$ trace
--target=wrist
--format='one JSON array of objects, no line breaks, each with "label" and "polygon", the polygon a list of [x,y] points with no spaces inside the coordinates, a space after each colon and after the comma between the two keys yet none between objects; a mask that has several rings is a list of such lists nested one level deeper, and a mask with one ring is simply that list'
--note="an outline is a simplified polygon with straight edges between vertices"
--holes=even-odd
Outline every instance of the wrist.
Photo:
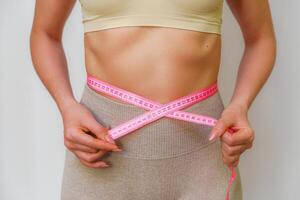
[{"label": "wrist", "polygon": [[238,98],[240,99],[234,98],[232,98],[229,104],[230,105],[239,107],[244,110],[247,111],[249,110],[250,106],[250,101],[246,100],[248,99],[244,99]]},{"label": "wrist", "polygon": [[64,100],[59,102],[58,104],[57,102],[58,108],[59,110],[62,115],[64,115],[64,113],[68,111],[70,108],[71,107],[74,105],[78,104],[77,100],[76,99],[72,97],[73,98],[64,99]]},{"label": "wrist", "polygon": [[226,107],[229,108],[233,108],[237,109],[242,112],[245,113],[247,113],[249,109],[249,105],[245,103],[241,102],[230,102],[228,106]]}]

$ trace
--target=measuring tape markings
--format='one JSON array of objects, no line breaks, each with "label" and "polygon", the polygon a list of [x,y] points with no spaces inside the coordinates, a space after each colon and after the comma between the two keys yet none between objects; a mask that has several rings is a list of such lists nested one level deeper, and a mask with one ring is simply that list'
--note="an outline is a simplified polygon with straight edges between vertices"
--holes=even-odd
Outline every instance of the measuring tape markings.
[{"label": "measuring tape markings", "polygon": [[[131,92],[119,88],[88,75],[87,80],[88,85],[95,89],[104,93],[122,100],[126,102],[146,109],[151,110],[130,120],[108,130],[108,134],[114,139],[119,138],[145,125],[150,123],[163,117],[168,117],[191,122],[212,126],[216,125],[217,120],[210,117],[197,114],[180,111],[178,110],[194,104],[203,100],[214,94],[218,91],[217,82],[216,82],[211,86],[209,87],[180,98],[165,104],[158,103]],[[235,171],[233,167],[229,167],[231,175],[227,186],[225,199],[229,200],[229,192],[232,185],[235,179],[236,175]],[[234,129],[229,128],[228,131],[232,134],[234,133]]]},{"label": "measuring tape markings", "polygon": [[[93,88],[99,91],[101,91],[111,96],[117,97],[117,98],[148,110],[152,111],[154,112],[148,112],[133,119],[132,118],[132,122],[136,120],[143,126],[147,124],[146,121],[149,123],[164,116],[177,119],[205,125],[213,126],[216,124],[217,120],[211,117],[201,115],[197,114],[180,111],[175,111],[183,108],[201,101],[211,96],[217,92],[217,83],[203,90],[188,95],[164,105],[145,98],[143,97],[108,84],[89,76],[88,79],[88,84]],[[111,136],[115,139],[124,135],[125,134],[115,135],[116,134],[114,129],[119,128],[123,127],[124,123],[110,130]],[[139,122],[138,118],[143,118],[143,115],[148,115],[146,120],[141,119],[146,122],[145,123]],[[155,114],[159,115],[155,118],[148,122]],[[131,130],[126,131],[126,134],[133,131],[133,129],[129,129]],[[148,117],[150,114],[152,114],[152,117]],[[134,123],[133,127],[137,125],[133,122]],[[131,120],[126,123],[128,124]]]}]

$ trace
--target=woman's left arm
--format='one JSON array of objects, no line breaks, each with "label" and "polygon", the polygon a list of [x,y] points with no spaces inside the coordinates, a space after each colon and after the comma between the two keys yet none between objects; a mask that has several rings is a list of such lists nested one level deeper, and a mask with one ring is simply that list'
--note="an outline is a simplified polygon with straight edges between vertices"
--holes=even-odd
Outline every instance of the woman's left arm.
[{"label": "woman's left arm", "polygon": [[[268,0],[227,0],[228,5],[240,26],[243,35],[245,46],[244,53],[239,68],[234,92],[229,104],[224,110],[221,117],[218,121],[216,125],[212,130],[210,137],[211,140],[217,137],[220,137],[222,144],[223,161],[229,166],[236,166],[240,156],[245,150],[251,148],[254,138],[254,132],[250,126],[247,115],[247,113],[252,103],[270,75],[275,62],[276,52],[276,41],[270,9]],[[237,127],[237,128],[233,135],[228,132],[229,127]]]}]

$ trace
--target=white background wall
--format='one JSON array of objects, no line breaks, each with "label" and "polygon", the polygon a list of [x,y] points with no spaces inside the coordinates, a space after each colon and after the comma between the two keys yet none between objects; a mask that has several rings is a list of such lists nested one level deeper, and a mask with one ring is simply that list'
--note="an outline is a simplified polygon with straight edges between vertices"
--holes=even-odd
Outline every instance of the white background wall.
[{"label": "white background wall", "polygon": [[[64,154],[62,121],[54,102],[41,84],[32,66],[29,51],[29,36],[33,15],[34,1],[25,0],[21,1],[13,0],[8,1],[0,0],[0,7],[0,165],[0,200],[59,200]],[[299,89],[300,83],[300,28],[299,24],[300,14],[300,1],[292,0],[270,0],[278,44],[278,55],[275,68],[269,80],[257,97],[250,111],[250,120],[256,132],[256,138],[254,147],[243,155],[240,164],[240,168],[243,184],[245,200],[294,200],[299,199],[300,193],[300,158],[299,135],[300,95]],[[238,26],[225,3],[225,8],[223,30],[223,48],[222,63],[219,81],[220,91],[226,104],[232,93],[237,69],[243,50],[242,37]],[[64,36],[64,45],[68,60],[71,79],[75,95],[79,99],[85,79],[81,16],[78,2],[67,23]]]}]

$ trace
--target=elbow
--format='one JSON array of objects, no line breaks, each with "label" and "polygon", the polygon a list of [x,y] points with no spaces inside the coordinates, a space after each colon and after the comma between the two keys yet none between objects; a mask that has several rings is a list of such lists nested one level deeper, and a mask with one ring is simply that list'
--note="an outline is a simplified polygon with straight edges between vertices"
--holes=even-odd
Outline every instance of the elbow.
[{"label": "elbow", "polygon": [[33,61],[35,57],[38,57],[35,55],[39,53],[41,48],[41,44],[45,44],[45,39],[44,35],[45,35],[43,31],[39,31],[32,29],[32,30],[29,37],[29,46],[32,59]]},{"label": "elbow", "polygon": [[45,53],[49,53],[49,50],[56,46],[61,45],[61,39],[59,38],[54,37],[46,31],[42,29],[35,29],[33,28],[30,33],[29,38],[29,47],[30,51],[31,59],[34,65],[41,60],[42,57],[44,57]]},{"label": "elbow", "polygon": [[30,44],[30,48],[31,48],[36,45],[34,44],[42,43],[46,41],[52,41],[56,43],[60,43],[62,39],[62,34],[56,31],[54,32],[49,31],[41,28],[35,27],[33,26],[30,33],[29,40]]},{"label": "elbow", "polygon": [[264,42],[265,44],[265,48],[268,53],[266,54],[269,55],[272,68],[273,68],[276,60],[277,54],[277,41],[275,35],[270,37]]},{"label": "elbow", "polygon": [[45,33],[43,31],[35,29],[36,28],[32,28],[31,32],[30,33],[29,40],[29,44],[31,52],[32,54],[34,50],[37,45],[37,44],[41,43],[43,39],[43,35],[45,35]]},{"label": "elbow", "polygon": [[29,45],[31,52],[32,50],[34,45],[37,39],[38,34],[33,30],[31,30],[29,38]]},{"label": "elbow", "polygon": [[274,64],[277,56],[277,41],[276,36],[274,32],[273,32],[269,34],[261,34],[258,36],[250,38],[245,38],[245,47],[247,52],[248,48],[250,50],[261,52],[263,53],[263,56],[271,62],[271,64],[272,68]]},{"label": "elbow", "polygon": [[49,32],[45,30],[36,28],[32,28],[29,38],[29,45],[31,52],[32,53],[37,51],[37,53],[40,49],[45,47],[45,45],[54,44],[58,44],[62,42],[61,40],[61,36],[57,34],[52,34]]},{"label": "elbow", "polygon": [[262,34],[251,36],[253,37],[244,37],[244,41],[246,49],[248,47],[262,46],[269,49],[270,50],[274,51],[274,53],[276,53],[277,45],[277,41],[276,37],[274,33],[270,34],[263,34],[262,32]]}]

